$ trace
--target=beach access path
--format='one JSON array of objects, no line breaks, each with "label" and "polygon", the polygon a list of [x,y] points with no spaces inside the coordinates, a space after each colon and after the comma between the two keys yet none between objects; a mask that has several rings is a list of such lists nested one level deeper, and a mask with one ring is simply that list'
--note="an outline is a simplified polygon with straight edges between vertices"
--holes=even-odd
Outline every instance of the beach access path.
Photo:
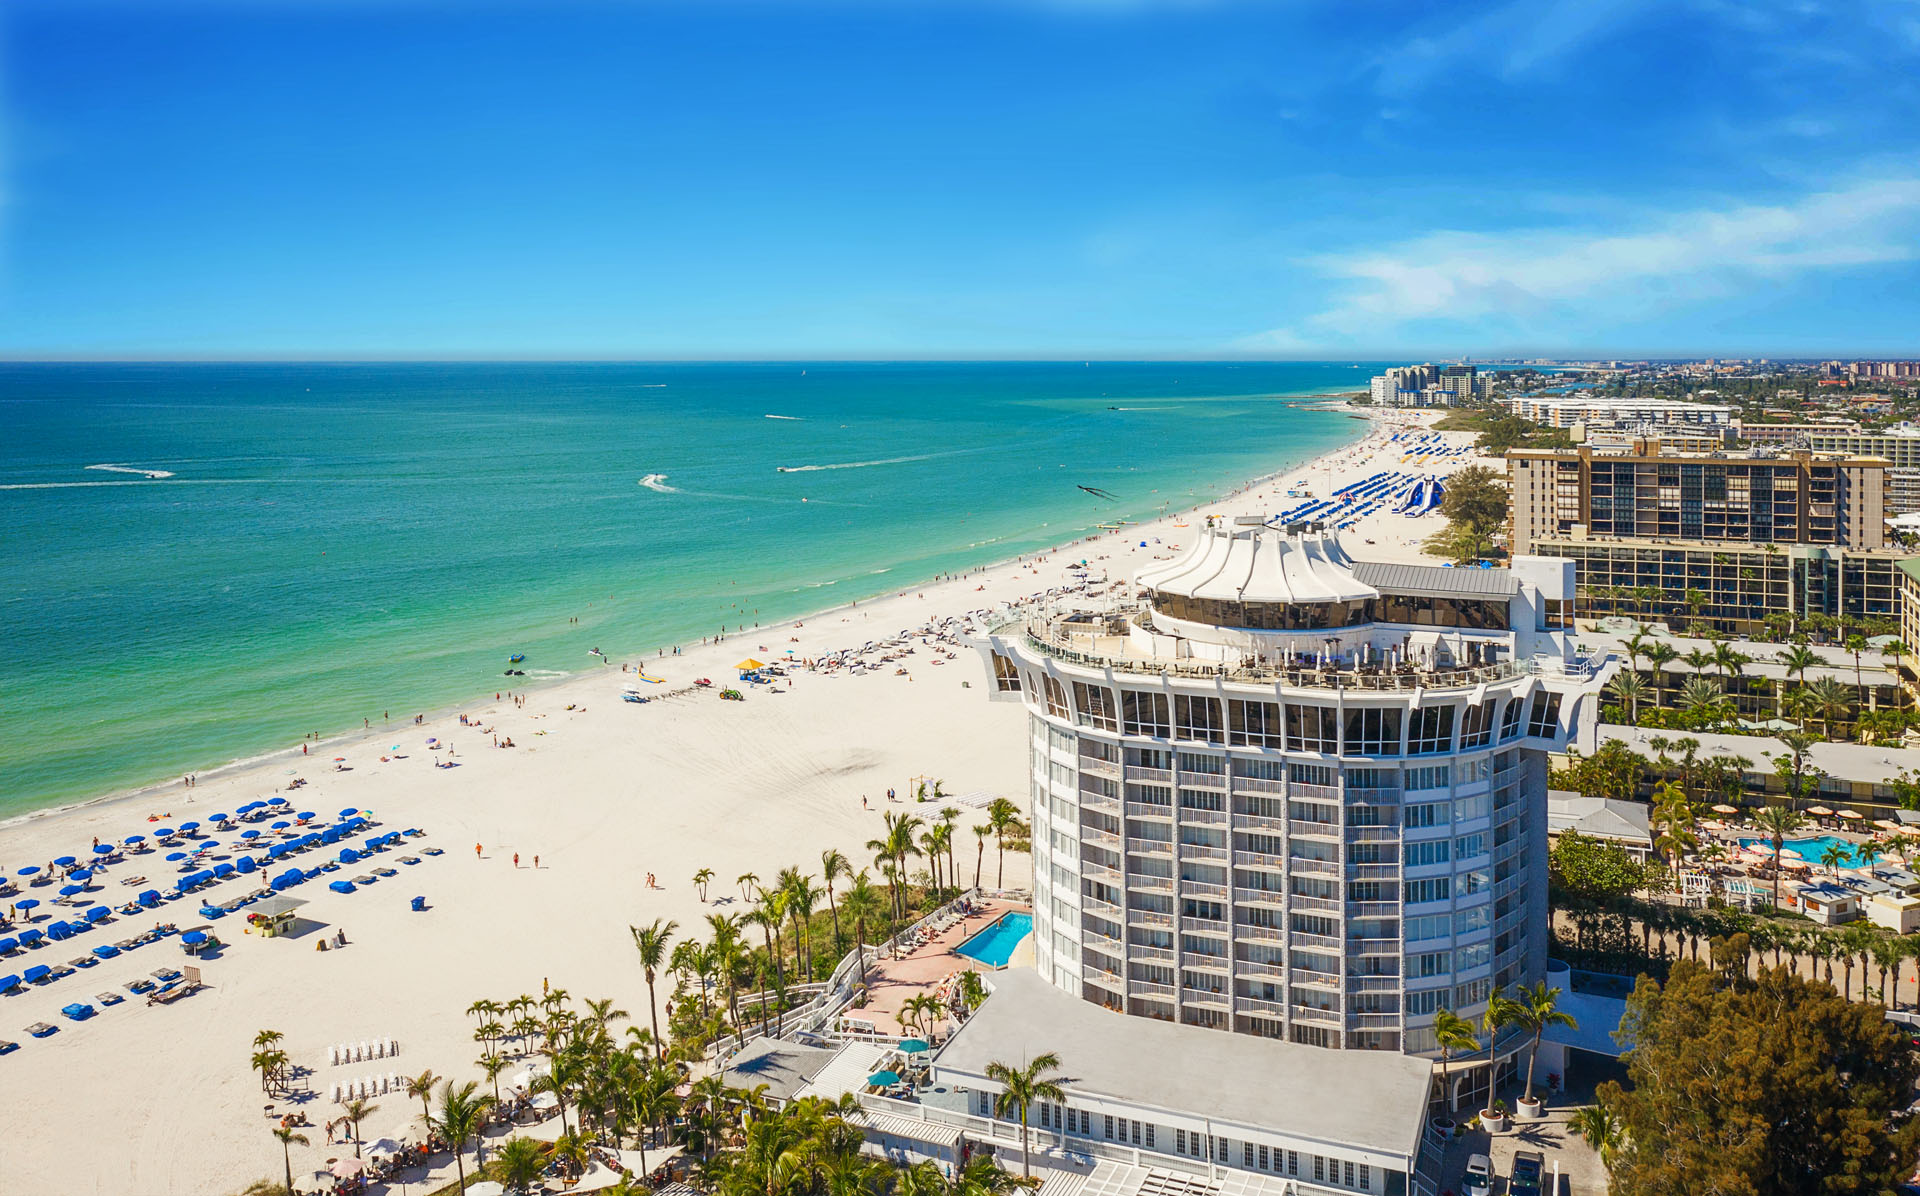
[{"label": "beach access path", "polygon": [[[938,806],[910,804],[914,778],[941,778],[948,793],[1003,794],[1026,806],[1027,734],[1020,705],[990,702],[978,658],[966,652],[936,668],[927,648],[886,669],[829,675],[800,671],[735,703],[717,698],[741,658],[815,657],[1068,583],[1067,564],[1085,559],[1117,580],[1188,545],[1199,515],[1180,514],[881,598],[643,662],[662,695],[708,676],[716,686],[638,705],[620,700],[634,676],[614,665],[527,692],[524,705],[489,698],[415,725],[410,714],[372,732],[277,754],[183,788],[177,785],[26,818],[0,827],[0,866],[9,872],[142,831],[151,812],[186,820],[279,794],[298,775],[298,809],[370,809],[386,830],[417,826],[429,832],[405,849],[439,846],[446,853],[350,895],[308,882],[303,914],[348,945],[316,952],[317,931],[287,940],[242,934],[238,917],[215,924],[227,948],[201,965],[207,988],[165,1007],[129,1000],[79,1024],[63,1021],[58,1008],[181,958],[167,941],[26,994],[0,997],[0,1036],[23,1044],[0,1061],[9,1114],[0,1188],[18,1191],[220,1193],[281,1172],[280,1145],[269,1133],[260,1081],[248,1066],[255,1031],[273,1028],[317,1097],[305,1106],[315,1143],[293,1149],[296,1174],[341,1153],[317,1127],[338,1111],[325,1100],[330,1084],[374,1071],[479,1078],[468,1005],[559,986],[578,999],[609,997],[644,1025],[648,996],[627,928],[664,918],[703,938],[707,913],[745,911],[736,877],[796,865],[813,874],[828,847],[867,867],[886,810],[931,814]],[[1392,412],[1375,421],[1365,440],[1204,508],[1224,515],[1285,509],[1288,488],[1305,484],[1319,494],[1382,469],[1403,468],[1387,427],[1419,425],[1425,414]],[[1360,559],[1417,559],[1415,544],[1441,523],[1376,514],[1344,538]],[[395,1037],[399,1055],[373,1064],[328,1066],[329,1044]],[[371,1138],[417,1119],[420,1102],[388,1094],[366,1128]],[[165,881],[167,865],[146,854],[109,868],[101,885],[118,899],[126,873]],[[970,825],[982,819],[967,809],[956,837],[963,881],[973,880]],[[1006,885],[1029,884],[1029,857],[1008,853]],[[714,871],[708,901],[702,903],[689,878],[702,867]],[[22,1028],[39,1020],[62,1026],[51,1039],[28,1039]],[[183,926],[201,921],[184,902],[165,914]],[[1445,472],[1474,461],[1465,456],[1421,472]]]}]

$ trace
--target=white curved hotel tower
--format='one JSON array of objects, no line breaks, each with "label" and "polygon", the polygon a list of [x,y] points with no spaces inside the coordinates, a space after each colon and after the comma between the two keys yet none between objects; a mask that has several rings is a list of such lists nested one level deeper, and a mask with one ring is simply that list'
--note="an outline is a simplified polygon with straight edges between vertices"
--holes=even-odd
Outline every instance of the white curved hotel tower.
[{"label": "white curved hotel tower", "polygon": [[1572,563],[1529,557],[1497,570],[1352,562],[1332,535],[1271,527],[1255,516],[1193,528],[1195,542],[1178,558],[1140,571],[1132,604],[1019,617],[981,637],[997,695],[1030,709],[1036,960],[1040,975],[1067,992],[1126,1013],[1327,1047],[1433,1053],[1432,1014],[1442,1006],[1476,1020],[1493,990],[1542,979],[1546,960],[1545,751],[1563,748],[1580,719],[1591,720],[1602,675],[1572,653]]}]

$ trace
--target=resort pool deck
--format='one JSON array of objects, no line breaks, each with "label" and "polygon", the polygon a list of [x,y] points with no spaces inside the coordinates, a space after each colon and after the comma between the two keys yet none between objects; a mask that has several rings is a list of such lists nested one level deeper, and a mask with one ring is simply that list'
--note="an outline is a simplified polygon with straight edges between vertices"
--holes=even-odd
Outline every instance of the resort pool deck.
[{"label": "resort pool deck", "polygon": [[[1854,843],[1834,835],[1820,835],[1809,837],[1783,840],[1783,849],[1795,853],[1803,862],[1816,867],[1821,865],[1823,857],[1830,847],[1837,846],[1849,853],[1849,858],[1854,865],[1865,864],[1870,857],[1870,844]],[[1771,849],[1771,838],[1744,836],[1738,841],[1742,847],[1756,846],[1767,849]]]},{"label": "resort pool deck", "polygon": [[970,958],[994,968],[1005,967],[1020,944],[1030,936],[1032,929],[1032,917],[1028,913],[1008,912],[985,929],[970,937],[955,948],[955,953]]}]

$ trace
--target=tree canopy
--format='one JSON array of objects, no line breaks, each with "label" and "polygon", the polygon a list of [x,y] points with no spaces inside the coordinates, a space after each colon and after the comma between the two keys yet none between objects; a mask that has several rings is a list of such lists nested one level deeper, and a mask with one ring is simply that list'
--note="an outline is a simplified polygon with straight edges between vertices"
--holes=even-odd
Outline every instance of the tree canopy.
[{"label": "tree canopy", "polygon": [[1874,1006],[1851,1003],[1825,984],[1808,982],[1784,968],[1763,968],[1755,981],[1743,972],[1680,961],[1664,986],[1643,975],[1629,1001],[1618,1039],[1626,1046],[1630,1089],[1608,1081],[1598,1089],[1599,1103],[1618,1117],[1623,1141],[1611,1151],[1613,1196],[1800,1196],[1867,1196],[1889,1190],[1912,1171],[1920,1121],[1893,1118],[1906,1104],[1920,1068],[1903,1034]]},{"label": "tree canopy", "polygon": [[1569,831],[1558,839],[1549,855],[1549,885],[1558,903],[1584,902],[1599,906],[1610,905],[1656,884],[1659,868],[1636,861],[1620,846]]}]

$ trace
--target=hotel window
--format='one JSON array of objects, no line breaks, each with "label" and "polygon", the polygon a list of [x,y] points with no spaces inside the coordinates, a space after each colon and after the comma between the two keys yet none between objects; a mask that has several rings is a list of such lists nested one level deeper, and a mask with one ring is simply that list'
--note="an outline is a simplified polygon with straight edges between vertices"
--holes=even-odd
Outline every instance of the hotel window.
[{"label": "hotel window", "polygon": [[1229,741],[1232,745],[1280,748],[1285,744],[1280,708],[1276,703],[1252,701],[1232,700],[1228,702],[1229,725]]},{"label": "hotel window", "polygon": [[1229,1153],[1230,1141],[1224,1138],[1216,1138],[1217,1146],[1216,1157],[1219,1162],[1224,1163],[1228,1163],[1230,1159]]},{"label": "hotel window", "polygon": [[1123,729],[1129,734],[1161,738],[1170,738],[1171,730],[1167,698],[1164,694],[1132,690],[1122,690]]},{"label": "hotel window", "polygon": [[1405,773],[1404,788],[1409,791],[1443,789],[1448,785],[1448,766],[1443,765],[1408,768]]},{"label": "hotel window", "polygon": [[1408,904],[1447,900],[1451,895],[1451,878],[1443,876],[1418,880],[1410,880],[1406,882],[1406,900]]},{"label": "hotel window", "polygon": [[1542,692],[1534,695],[1529,721],[1528,735],[1539,737],[1553,737],[1558,731],[1558,721],[1562,694]]},{"label": "hotel window", "polygon": [[[1449,843],[1446,839],[1409,842],[1405,847],[1406,867],[1416,867],[1449,863]],[[1414,883],[1410,881],[1410,893]]]},{"label": "hotel window", "polygon": [[1454,915],[1454,933],[1461,936],[1489,929],[1492,906],[1486,902],[1466,909],[1456,911]]},{"label": "hotel window", "polygon": [[1114,1117],[1111,1115],[1103,1115],[1103,1135],[1105,1139],[1110,1140],[1114,1139]]},{"label": "hotel window", "polygon": [[1343,755],[1396,756],[1401,755],[1401,711],[1397,709],[1357,708],[1347,712],[1345,730],[1346,734]]},{"label": "hotel window", "polygon": [[1448,915],[1440,914],[1406,918],[1405,923],[1405,938],[1409,943],[1448,937],[1451,931],[1451,920]]},{"label": "hotel window", "polygon": [[1286,739],[1287,750],[1333,754],[1338,751],[1338,727],[1334,709],[1310,705],[1290,704],[1285,707]]},{"label": "hotel window", "polygon": [[1523,705],[1519,700],[1509,701],[1503,716],[1500,737],[1501,742],[1506,742],[1518,737],[1523,713]]},{"label": "hotel window", "polygon": [[1488,746],[1491,741],[1495,715],[1498,704],[1498,699],[1490,698],[1478,704],[1468,706],[1463,720],[1460,746],[1463,750]]},{"label": "hotel window", "polygon": [[1410,829],[1414,829],[1445,825],[1447,820],[1448,804],[1444,802],[1412,804],[1404,807],[1404,825]]},{"label": "hotel window", "polygon": [[1269,1169],[1268,1165],[1269,1161],[1269,1149],[1267,1145],[1261,1144],[1258,1148],[1258,1169],[1263,1170]]},{"label": "hotel window", "polygon": [[1426,708],[1412,712],[1409,728],[1409,754],[1420,755],[1451,751],[1455,713],[1453,705]]},{"label": "hotel window", "polygon": [[1049,675],[1042,675],[1042,682],[1044,697],[1048,712],[1051,716],[1066,719],[1071,717],[1065,692],[1058,680]]},{"label": "hotel window", "polygon": [[1215,699],[1176,694],[1174,703],[1176,737],[1218,744],[1225,744],[1224,726],[1219,701]]},{"label": "hotel window", "polygon": [[1457,787],[1487,781],[1491,778],[1492,760],[1485,756],[1464,760],[1456,760],[1454,764],[1454,782]]},{"label": "hotel window", "polygon": [[1473,796],[1456,799],[1454,806],[1454,815],[1456,822],[1463,823],[1488,817],[1490,810],[1490,794],[1482,793]]},{"label": "hotel window", "polygon": [[1290,1176],[1299,1176],[1299,1162],[1298,1151],[1288,1150],[1286,1154],[1286,1173]]},{"label": "hotel window", "polygon": [[1200,753],[1183,752],[1178,752],[1178,764],[1183,773],[1217,776],[1224,776],[1226,771],[1226,761],[1224,757]]},{"label": "hotel window", "polygon": [[1355,1185],[1355,1170],[1353,1162],[1349,1161],[1345,1161],[1343,1165],[1344,1177],[1344,1182],[1346,1186],[1350,1188]]},{"label": "hotel window", "polygon": [[1408,992],[1406,996],[1406,1014],[1410,1017],[1429,1015],[1437,1011],[1447,990],[1443,988]]},{"label": "hotel window", "polygon": [[1413,979],[1447,975],[1450,952],[1425,952],[1407,956],[1408,976]]},{"label": "hotel window", "polygon": [[1020,692],[1022,687],[1019,672],[1010,658],[998,652],[992,654],[996,686],[998,692]]},{"label": "hotel window", "polygon": [[1491,978],[1480,978],[1455,987],[1454,1009],[1463,1009],[1483,1003],[1488,1000],[1491,992]]},{"label": "hotel window", "polygon": [[1358,1186],[1361,1191],[1371,1191],[1371,1166],[1362,1163],[1358,1168]]},{"label": "hotel window", "polygon": [[[1244,1168],[1251,1169],[1255,1167],[1255,1146],[1251,1143],[1243,1143],[1242,1164]],[[1264,1159],[1265,1148],[1263,1147],[1261,1153]]]},{"label": "hotel window", "polygon": [[1077,709],[1083,724],[1109,731],[1118,731],[1118,719],[1112,690],[1106,687],[1075,681],[1074,688]]},{"label": "hotel window", "polygon": [[1455,970],[1461,972],[1491,964],[1491,943],[1482,942],[1457,948],[1455,952]]},{"label": "hotel window", "polygon": [[1461,860],[1467,860],[1485,853],[1485,836],[1481,832],[1462,836],[1455,840],[1455,858]]},{"label": "hotel window", "polygon": [[1326,1159],[1322,1156],[1314,1155],[1313,1160],[1313,1181],[1318,1182],[1326,1182]]}]

